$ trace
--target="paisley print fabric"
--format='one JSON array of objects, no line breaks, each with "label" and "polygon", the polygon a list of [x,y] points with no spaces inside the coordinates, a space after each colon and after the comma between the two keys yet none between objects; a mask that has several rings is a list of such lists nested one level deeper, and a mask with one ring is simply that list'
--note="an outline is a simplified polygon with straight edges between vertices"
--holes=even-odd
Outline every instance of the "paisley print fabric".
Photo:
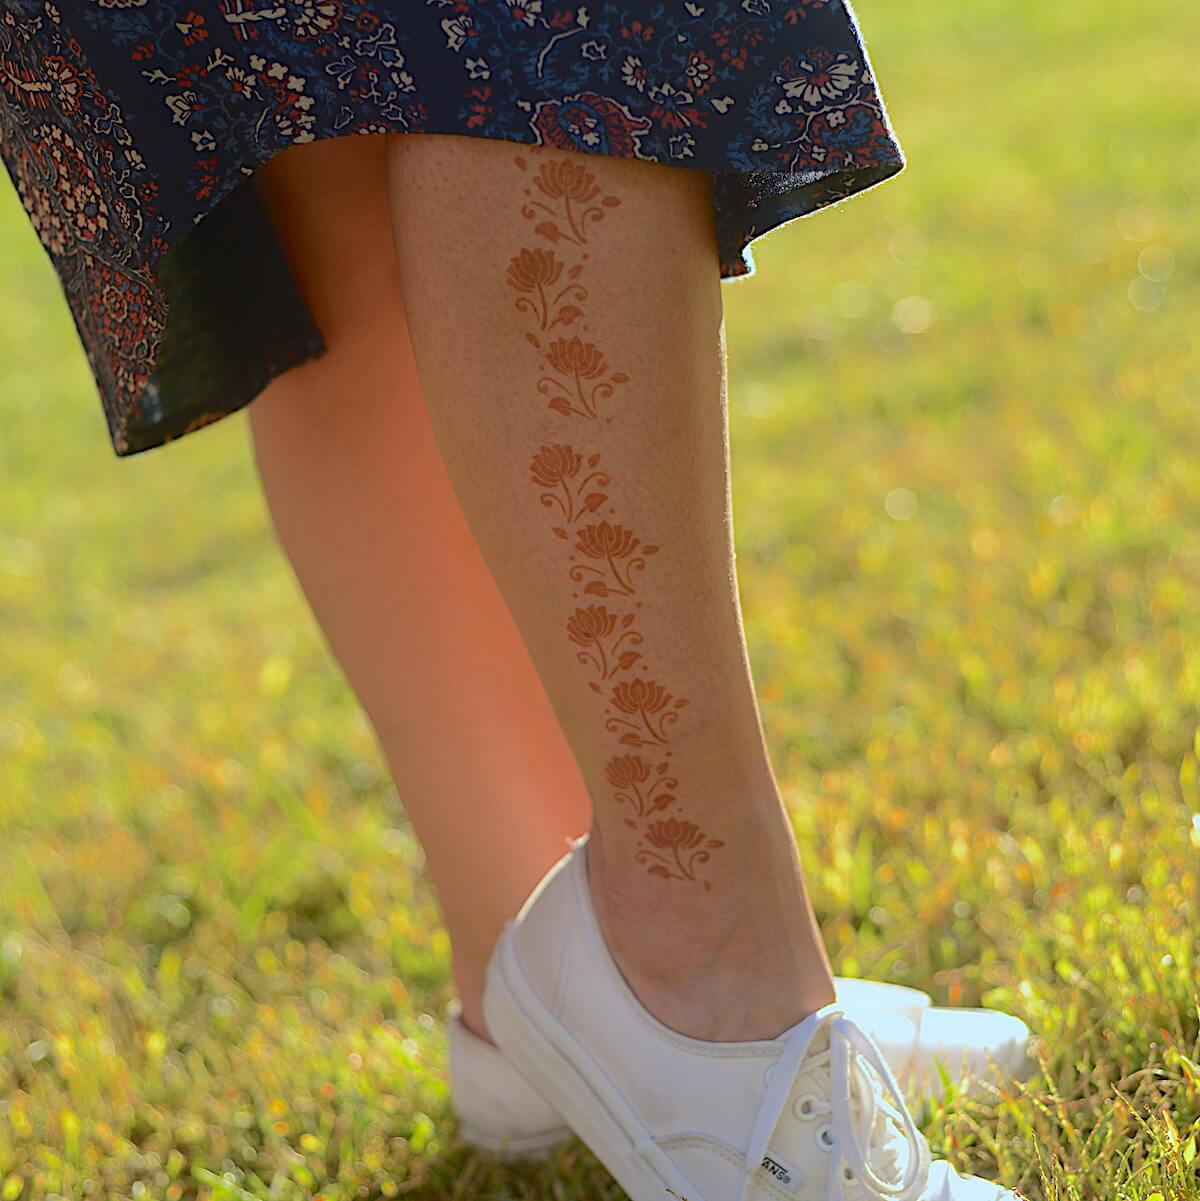
[{"label": "paisley print fabric", "polygon": [[254,170],[293,142],[388,131],[462,134],[677,165],[711,172],[722,279],[752,273],[751,241],[779,224],[839,202],[901,171],[905,164],[849,0],[634,0],[581,4],[571,0],[78,0],[0,0],[0,154],[60,279],[97,383],[114,451],[121,457],[164,444],[242,408],[278,373],[325,350],[254,190]]}]

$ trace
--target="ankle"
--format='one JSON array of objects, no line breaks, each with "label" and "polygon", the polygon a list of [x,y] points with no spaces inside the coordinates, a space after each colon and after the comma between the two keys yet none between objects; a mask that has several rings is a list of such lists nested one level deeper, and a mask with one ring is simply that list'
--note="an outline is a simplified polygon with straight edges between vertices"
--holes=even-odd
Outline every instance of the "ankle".
[{"label": "ankle", "polygon": [[492,1037],[483,1016],[482,1009],[477,1007],[470,1010],[464,1005],[460,1017],[461,1023],[469,1033],[486,1042],[496,1046],[495,1041]]},{"label": "ankle", "polygon": [[594,857],[589,839],[589,886],[597,921],[612,958],[641,1004],[663,1024],[682,1034],[708,1041],[747,1041],[773,1038],[835,998],[833,979],[800,875],[779,870],[773,879],[761,869],[741,877],[755,882],[753,888],[738,888],[729,898],[682,889],[663,891],[661,881],[609,875],[600,849]]},{"label": "ankle", "polygon": [[483,1013],[482,1000],[483,970],[473,968],[456,960],[454,967],[454,978],[459,1006],[459,1020],[468,1032],[494,1045],[496,1041],[492,1038]]},{"label": "ankle", "polygon": [[755,968],[733,967],[720,964],[665,980],[653,973],[644,973],[631,964],[617,964],[641,1005],[662,1024],[687,1037],[712,1042],[741,1042],[773,1039],[834,999],[832,980],[818,962],[808,970],[779,970],[769,961]]}]

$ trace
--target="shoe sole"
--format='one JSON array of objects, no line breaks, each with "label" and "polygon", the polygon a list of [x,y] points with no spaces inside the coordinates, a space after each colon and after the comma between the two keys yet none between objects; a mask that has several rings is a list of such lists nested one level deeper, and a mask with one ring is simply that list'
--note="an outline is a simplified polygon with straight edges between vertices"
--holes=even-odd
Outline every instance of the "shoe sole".
[{"label": "shoe sole", "polygon": [[559,1148],[567,1144],[572,1138],[572,1131],[566,1128],[524,1138],[498,1138],[480,1133],[464,1120],[459,1122],[459,1136],[481,1157],[501,1163],[513,1163],[550,1160]]},{"label": "shoe sole", "polygon": [[613,1176],[633,1201],[706,1201],[663,1152],[650,1144],[643,1154],[636,1148],[650,1143],[650,1133],[604,1071],[541,1000],[524,975],[512,943],[511,926],[504,927],[488,967],[483,1000],[484,1017],[494,1039],[515,1066],[558,1112]]}]

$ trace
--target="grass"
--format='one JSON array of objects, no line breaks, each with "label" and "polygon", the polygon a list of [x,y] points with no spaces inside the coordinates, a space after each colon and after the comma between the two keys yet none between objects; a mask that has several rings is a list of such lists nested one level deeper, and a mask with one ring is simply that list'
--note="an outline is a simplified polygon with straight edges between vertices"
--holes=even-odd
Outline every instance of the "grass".
[{"label": "grass", "polygon": [[[1045,1201],[1196,1201],[1200,1196],[1200,890],[1200,348],[1194,335],[1200,306],[1199,9],[1167,0],[1106,9],[1012,1],[861,3],[858,10],[910,164],[897,180],[758,243],[759,276],[727,287],[738,560],[751,654],[773,756],[809,865],[813,894],[837,969],[927,987],[939,1002],[1000,1005],[1025,1018],[1041,1037],[1037,1075],[978,1101],[948,1096],[921,1114],[936,1152]],[[620,1192],[579,1143],[542,1168],[503,1169],[473,1158],[455,1137],[439,1011],[450,995],[448,947],[416,846],[366,723],[328,655],[275,542],[254,477],[242,414],[162,452],[116,461],[58,284],[10,191],[0,209],[0,1198],[265,1199],[614,1199]]]}]

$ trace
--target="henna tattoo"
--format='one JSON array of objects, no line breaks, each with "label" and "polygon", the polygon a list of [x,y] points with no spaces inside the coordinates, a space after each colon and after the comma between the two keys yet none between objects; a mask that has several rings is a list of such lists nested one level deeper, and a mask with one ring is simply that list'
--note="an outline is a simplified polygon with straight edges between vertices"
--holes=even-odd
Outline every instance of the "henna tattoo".
[{"label": "henna tattoo", "polygon": [[[660,547],[653,545],[642,545],[637,537],[625,527],[603,520],[596,524],[590,524],[576,531],[575,548],[590,558],[604,561],[608,569],[577,563],[570,568],[569,577],[573,582],[581,582],[587,574],[593,572],[602,577],[608,574],[615,582],[615,587],[602,579],[592,579],[585,586],[584,593],[606,596],[614,594],[633,595],[635,591],[632,581],[632,572],[645,568],[645,556],[656,554]],[[617,560],[630,559],[624,569],[624,576]],[[641,553],[638,557],[630,558],[640,545]]]},{"label": "henna tattoo", "polygon": [[[559,444],[552,446],[543,445],[530,464],[531,480],[545,488],[561,486],[564,496],[559,496],[557,492],[544,492],[540,499],[544,507],[560,506],[567,523],[574,522],[577,516],[593,512],[608,500],[607,494],[597,491],[584,493],[590,487],[606,487],[609,483],[609,476],[603,472],[590,471],[578,484],[573,493],[570,481],[578,474],[583,463],[583,457],[571,447]],[[588,469],[595,468],[601,456],[594,454],[587,459]],[[568,540],[569,532],[561,527],[554,527],[554,534]]]},{"label": "henna tattoo", "polygon": [[[523,216],[536,219],[539,211],[550,214],[551,220],[544,220],[535,227],[535,232],[553,242],[564,240],[580,245],[587,242],[585,228],[589,220],[595,223],[603,219],[605,209],[619,206],[620,200],[614,195],[603,196],[598,206],[590,203],[602,193],[592,173],[581,164],[552,159],[542,163],[533,181],[535,187],[555,204],[551,205],[536,199],[526,203],[521,210]],[[519,155],[514,161],[524,171],[528,165]],[[565,222],[565,230],[560,223],[560,219]]]},{"label": "henna tattoo", "polygon": [[[570,395],[571,385],[553,376],[545,375],[538,381],[538,391],[543,394],[553,394],[548,404],[549,408],[569,416],[575,414],[594,419],[598,416],[597,398],[607,399],[613,395],[613,384],[627,383],[628,377],[622,373],[609,374],[608,365],[602,352],[593,344],[572,335],[571,339],[558,338],[551,343],[546,353],[549,369],[573,381],[575,397],[581,406],[577,409]],[[583,381],[596,379],[607,374],[608,380],[602,379],[587,390]]]},{"label": "henna tattoo", "polygon": [[[677,800],[671,790],[678,786],[678,780],[666,775],[670,765],[664,760],[653,770],[648,761],[637,755],[625,755],[611,758],[606,765],[606,778],[617,790],[613,798],[618,802],[631,805],[638,820],[667,808]],[[637,820],[626,819],[626,824],[635,829],[639,829]],[[658,777],[645,788],[646,782],[651,780],[652,770]]]},{"label": "henna tattoo", "polygon": [[[567,419],[597,422],[602,407],[630,377],[612,369],[601,346],[575,333],[544,340],[540,335],[581,322],[589,293],[580,281],[583,263],[570,264],[549,248],[523,247],[509,261],[505,281],[518,295],[513,307],[534,323],[523,335],[540,356],[539,394],[548,397],[547,408]],[[609,500],[610,477],[597,452],[589,455],[569,443],[542,444],[529,463],[529,479],[540,491],[539,502],[563,523],[551,526],[554,535],[572,544],[567,577],[591,596],[627,598],[640,610],[634,576],[661,547],[644,543],[626,524],[591,519]],[[628,673],[649,670],[639,649],[645,638],[635,627],[637,613],[589,603],[575,606],[565,621],[566,637],[580,649],[575,658],[592,676],[587,687],[606,699],[605,730],[625,746],[663,748],[689,702],[660,681]],[[639,834],[634,860],[659,878],[698,882],[698,870],[724,842],[709,837],[696,823],[668,813],[681,807],[678,777],[671,772],[669,749],[655,765],[636,753],[610,757],[604,770],[616,804],[625,810],[624,824]],[[584,246],[590,231],[620,199],[603,194],[592,172],[579,161],[546,157],[532,175],[521,214],[536,223],[533,232],[555,244]],[[530,172],[530,162],[520,154],[513,159],[521,171]]]},{"label": "henna tattoo", "polygon": [[650,823],[645,832],[646,841],[656,850],[641,848],[635,853],[635,860],[640,863],[650,863],[648,870],[651,874],[667,878],[695,880],[695,867],[711,859],[710,852],[724,845],[721,840],[709,839],[699,827],[690,821],[670,818]]},{"label": "henna tattoo", "polygon": [[552,294],[546,293],[561,277],[564,264],[550,251],[539,249],[523,249],[510,262],[506,276],[509,286],[522,293],[536,293],[536,301],[523,295],[515,303],[516,310],[523,312],[530,312],[537,316],[540,330],[546,332],[558,325],[569,325],[583,315],[583,310],[573,303],[562,303],[567,297],[579,302],[587,299],[588,293],[576,280],[582,269],[581,265],[572,266],[567,274],[568,281],[566,285]]},{"label": "henna tattoo", "polygon": [[[577,660],[584,665],[595,665],[602,679],[607,679],[617,672],[627,670],[642,657],[638,651],[626,650],[617,655],[622,642],[629,640],[634,646],[642,643],[642,635],[629,627],[635,618],[630,613],[620,618],[602,606],[589,606],[585,608],[577,608],[567,623],[568,637],[577,644],[588,649],[577,654]],[[617,629],[618,621],[624,631],[606,649],[605,642]],[[588,685],[594,692],[601,693],[599,686],[593,681]]]},{"label": "henna tattoo", "polygon": [[[628,745],[661,745],[667,742],[665,729],[678,721],[679,710],[687,706],[687,700],[676,699],[661,685],[655,682],[636,678],[631,681],[620,683],[613,688],[610,697],[611,703],[621,712],[640,719],[631,721],[624,718],[612,717],[606,720],[606,731],[613,732],[627,728],[618,741]],[[664,709],[668,710],[655,723],[654,716]]]}]

